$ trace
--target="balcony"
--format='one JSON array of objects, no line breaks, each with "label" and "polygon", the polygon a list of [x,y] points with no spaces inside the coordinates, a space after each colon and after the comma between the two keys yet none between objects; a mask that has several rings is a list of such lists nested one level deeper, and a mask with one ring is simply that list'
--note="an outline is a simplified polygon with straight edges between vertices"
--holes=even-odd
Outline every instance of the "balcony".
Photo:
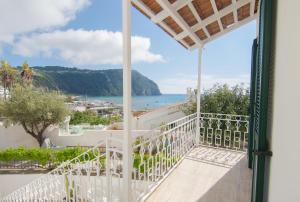
[{"label": "balcony", "polygon": [[[162,126],[142,136],[135,137],[132,146],[132,161],[131,193],[132,201],[208,201],[216,199],[212,201],[249,201],[250,193],[251,174],[247,167],[246,160],[246,153],[248,142],[248,116],[202,113],[198,121],[195,113]],[[63,164],[50,172],[22,187],[5,197],[1,201],[122,201],[123,191],[124,176],[123,161],[125,157],[122,146],[122,139],[114,137],[107,137],[105,141],[100,142],[93,148],[74,159]],[[224,198],[228,200],[219,200]]]}]

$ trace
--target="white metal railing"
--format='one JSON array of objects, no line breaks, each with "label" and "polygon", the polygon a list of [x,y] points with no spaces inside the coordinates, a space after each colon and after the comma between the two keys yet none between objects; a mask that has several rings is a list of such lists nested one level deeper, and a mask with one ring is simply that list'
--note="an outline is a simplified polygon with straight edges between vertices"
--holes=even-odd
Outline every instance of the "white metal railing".
[{"label": "white metal railing", "polygon": [[133,183],[133,198],[137,201],[142,200],[161,180],[165,178],[170,171],[177,165],[187,152],[191,150],[195,144],[195,130],[196,118],[185,118],[186,122],[182,122],[181,124],[176,123],[173,128],[169,128],[166,131],[154,130],[152,135],[148,137],[143,136],[136,138],[133,147],[133,153],[134,165],[133,174],[134,178]]},{"label": "white metal railing", "polygon": [[[201,113],[199,124],[199,133],[196,133],[197,118],[195,113],[165,125],[166,127],[157,128],[142,136],[134,136],[132,157],[133,161],[132,186],[132,195],[134,201],[141,201],[146,198],[149,193],[157,187],[162,180],[166,178],[169,174],[190,150],[199,145],[213,147],[219,147],[236,150],[245,151],[247,148],[249,125],[247,116],[205,113]],[[123,177],[123,163],[122,140],[111,136],[106,139],[74,159],[63,164],[51,172],[24,186],[5,197],[0,201],[66,201],[70,202],[79,201],[121,201]]]},{"label": "white metal railing", "polygon": [[[120,201],[120,194],[118,194],[121,189],[121,171],[120,167],[122,159],[122,154],[121,149],[117,146],[121,145],[121,140],[108,138],[106,142],[102,141],[92,148],[70,161],[64,163],[52,171],[18,189],[0,200],[4,202],[17,201],[65,201],[69,202],[82,201]],[[114,146],[111,148],[109,144],[114,140]],[[106,151],[103,152],[103,147],[106,147]]]},{"label": "white metal railing", "polygon": [[194,119],[197,116],[195,112],[194,114],[193,114],[186,116],[183,117],[174,121],[164,124],[163,124],[159,127],[155,129],[158,129],[162,131],[167,131],[173,128],[183,124],[189,121],[190,120]]},{"label": "white metal railing", "polygon": [[248,143],[249,125],[249,117],[242,115],[221,114],[207,113],[201,113],[199,124],[199,130],[200,128],[199,136],[196,141],[201,145],[216,147],[220,147],[228,149],[238,150],[245,151],[247,150]]}]

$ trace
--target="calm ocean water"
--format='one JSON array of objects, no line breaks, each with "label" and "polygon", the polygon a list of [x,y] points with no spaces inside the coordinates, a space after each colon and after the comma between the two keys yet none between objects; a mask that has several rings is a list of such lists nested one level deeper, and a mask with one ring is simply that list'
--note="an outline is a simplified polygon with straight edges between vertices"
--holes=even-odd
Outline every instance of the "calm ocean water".
[{"label": "calm ocean water", "polygon": [[[133,110],[138,110],[153,109],[158,108],[163,106],[181,102],[185,101],[187,95],[183,94],[163,94],[165,95],[155,96],[134,96],[133,99],[133,104],[132,106]],[[90,101],[100,100],[113,102],[114,103],[118,105],[122,105],[122,96],[108,96],[102,97],[87,97],[86,99]]]}]

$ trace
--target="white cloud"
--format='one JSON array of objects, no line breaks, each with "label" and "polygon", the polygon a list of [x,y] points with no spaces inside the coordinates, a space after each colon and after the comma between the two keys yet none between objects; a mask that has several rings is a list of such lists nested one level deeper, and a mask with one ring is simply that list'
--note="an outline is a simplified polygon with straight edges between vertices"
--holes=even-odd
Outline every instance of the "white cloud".
[{"label": "white cloud", "polygon": [[30,32],[35,31],[39,31],[48,30],[66,25],[70,21],[74,19],[76,13],[90,4],[90,0],[0,0],[0,11],[1,15],[0,20],[0,42],[11,43],[16,35]]},{"label": "white cloud", "polygon": [[[189,87],[194,88],[196,88],[197,84],[197,76],[195,75],[178,74],[171,78],[168,78],[157,82],[159,86],[162,93],[174,93],[172,94],[181,93],[186,93],[186,89]],[[243,83],[245,86],[249,86],[250,80],[250,76],[245,74],[241,74],[241,75],[224,76],[220,75],[204,75],[202,76],[201,85],[202,85],[201,89],[203,90],[211,88],[215,84],[217,83],[222,84],[227,84],[230,86],[232,86]]]},{"label": "white cloud", "polygon": [[[13,52],[15,54],[27,57],[37,56],[52,57],[56,57],[64,60],[70,62],[75,65],[86,65],[109,64],[122,64],[122,32],[113,32],[105,30],[75,30],[71,29],[64,31],[57,31],[45,33],[38,33],[21,37],[13,46]],[[163,61],[163,57],[160,55],[151,53],[150,50],[151,43],[149,38],[137,36],[132,36],[132,58],[133,62],[152,62]]]}]

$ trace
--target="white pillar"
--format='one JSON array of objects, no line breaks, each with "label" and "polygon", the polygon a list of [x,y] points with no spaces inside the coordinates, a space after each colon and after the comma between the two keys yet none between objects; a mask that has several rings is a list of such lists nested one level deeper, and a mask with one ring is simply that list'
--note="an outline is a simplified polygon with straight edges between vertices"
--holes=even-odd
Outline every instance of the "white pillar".
[{"label": "white pillar", "polygon": [[123,154],[123,191],[122,202],[131,202],[132,200],[131,182],[132,178],[132,148],[131,141],[132,143],[131,136],[131,102],[132,104],[131,97],[131,4],[130,0],[123,0],[123,18],[122,16],[123,24],[123,115],[124,119]]},{"label": "white pillar", "polygon": [[197,113],[196,130],[196,144],[199,144],[200,142],[200,116],[201,98],[201,73],[202,55],[202,47],[200,47],[198,51],[198,69],[197,86]]}]

